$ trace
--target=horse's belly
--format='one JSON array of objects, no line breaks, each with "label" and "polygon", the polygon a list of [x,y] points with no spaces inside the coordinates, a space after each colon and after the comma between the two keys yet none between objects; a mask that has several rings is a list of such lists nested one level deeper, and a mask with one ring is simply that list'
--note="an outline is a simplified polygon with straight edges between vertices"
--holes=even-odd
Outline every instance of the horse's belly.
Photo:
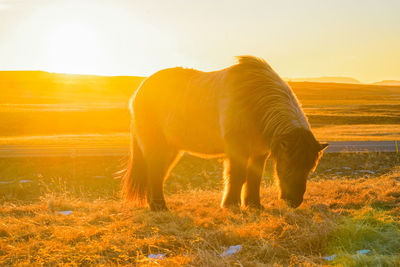
[{"label": "horse's belly", "polygon": [[215,138],[206,139],[204,138],[197,138],[196,142],[194,143],[190,141],[192,140],[181,140],[181,149],[194,154],[215,155],[219,155],[224,153],[224,149],[223,142],[222,140],[218,140]]},{"label": "horse's belly", "polygon": [[198,120],[194,119],[185,123],[179,122],[176,124],[172,123],[166,128],[168,129],[165,134],[169,142],[173,144],[178,148],[182,150],[196,154],[200,154],[213,155],[220,154],[224,153],[224,142],[222,138],[221,133],[218,122],[210,120],[203,122]]}]

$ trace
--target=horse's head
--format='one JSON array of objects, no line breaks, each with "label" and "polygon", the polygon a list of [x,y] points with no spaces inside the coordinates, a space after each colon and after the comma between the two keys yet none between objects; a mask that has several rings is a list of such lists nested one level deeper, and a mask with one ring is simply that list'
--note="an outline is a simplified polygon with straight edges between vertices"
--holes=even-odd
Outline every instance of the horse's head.
[{"label": "horse's head", "polygon": [[310,173],[316,168],[318,161],[322,155],[323,151],[328,145],[317,142],[311,131],[302,128],[298,128],[287,134],[279,137],[273,144],[272,151],[272,155],[275,162],[275,167],[277,175],[279,179],[279,183],[281,195],[280,196],[288,205],[294,208],[299,207],[303,200],[303,196],[305,192],[307,179]]}]

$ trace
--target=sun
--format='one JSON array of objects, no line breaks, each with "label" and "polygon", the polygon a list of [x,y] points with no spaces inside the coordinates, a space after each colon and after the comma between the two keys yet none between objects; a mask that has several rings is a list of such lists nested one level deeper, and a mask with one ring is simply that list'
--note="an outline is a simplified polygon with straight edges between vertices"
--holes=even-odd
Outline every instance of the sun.
[{"label": "sun", "polygon": [[56,72],[69,73],[95,73],[99,71],[99,66],[98,61],[101,56],[101,47],[100,40],[96,33],[96,29],[91,27],[84,22],[76,21],[66,21],[52,26],[46,35],[47,50],[45,56],[48,63],[48,67]]},{"label": "sun", "polygon": [[39,69],[54,72],[65,73],[98,74],[102,73],[106,70],[112,68],[106,64],[109,58],[118,56],[119,52],[115,49],[114,45],[111,41],[110,34],[111,29],[116,29],[114,32],[118,31],[118,25],[115,24],[119,17],[126,17],[118,6],[95,1],[72,1],[58,0],[44,2],[31,11],[27,18],[20,19],[27,25],[35,25],[29,27],[23,26],[31,29],[36,33],[35,40],[31,45],[33,50],[38,51],[35,56],[40,64]]},{"label": "sun", "polygon": [[185,64],[185,58],[179,49],[180,45],[177,41],[177,34],[168,27],[162,27],[150,20],[137,9],[133,3],[125,1],[103,1],[89,0],[85,1],[65,0],[47,0],[33,6],[25,15],[21,16],[14,28],[15,38],[12,34],[10,39],[14,38],[18,45],[24,48],[12,60],[24,62],[26,69],[33,69],[61,73],[91,74],[104,75],[129,75],[146,76],[160,69]]},{"label": "sun", "polygon": [[175,40],[172,34],[157,28],[143,16],[136,14],[134,9],[127,10],[118,0],[114,4],[110,1],[76,1],[59,0],[47,2],[31,13],[30,17],[22,19],[25,25],[36,25],[31,29],[36,32],[35,41],[31,45],[31,51],[38,51],[35,57],[40,64],[39,69],[52,72],[65,73],[111,75],[127,75],[131,74],[145,76],[165,66],[173,65],[169,59],[176,49]]}]

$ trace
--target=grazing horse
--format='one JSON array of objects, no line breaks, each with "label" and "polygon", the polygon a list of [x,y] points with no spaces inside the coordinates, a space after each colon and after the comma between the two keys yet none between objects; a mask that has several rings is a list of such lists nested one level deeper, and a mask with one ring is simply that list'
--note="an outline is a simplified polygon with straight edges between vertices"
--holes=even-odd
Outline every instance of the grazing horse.
[{"label": "grazing horse", "polygon": [[225,189],[221,207],[236,205],[260,207],[260,184],[266,160],[270,155],[274,161],[282,198],[292,207],[297,207],[302,203],[308,175],[316,166],[327,144],[320,144],[313,135],[306,117],[293,91],[264,60],[250,56],[239,56],[237,64],[221,70],[212,72],[204,72],[192,69],[178,68],[164,69],[148,77],[140,86],[131,100],[132,121],[131,130],[132,135],[130,160],[124,179],[123,191],[125,198],[144,204],[146,200],[152,210],[167,210],[163,190],[163,183],[169,172],[181,156],[183,151],[204,157],[225,156],[224,172]]}]

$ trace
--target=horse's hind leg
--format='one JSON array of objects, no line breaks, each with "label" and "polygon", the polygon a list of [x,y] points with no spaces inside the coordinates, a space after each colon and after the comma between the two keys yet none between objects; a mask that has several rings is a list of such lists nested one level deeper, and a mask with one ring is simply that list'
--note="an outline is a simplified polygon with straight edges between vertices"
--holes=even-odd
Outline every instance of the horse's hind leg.
[{"label": "horse's hind leg", "polygon": [[246,170],[248,158],[237,152],[238,153],[228,153],[228,158],[225,160],[224,165],[225,190],[221,206],[223,207],[234,206],[239,206],[241,202],[241,193],[242,187],[246,179]]},{"label": "horse's hind leg", "polygon": [[150,149],[146,149],[145,154],[147,166],[148,182],[148,191],[147,200],[151,210],[153,211],[162,210],[167,210],[166,204],[163,191],[163,183],[169,172],[172,168],[177,159],[178,152],[177,150],[166,145],[162,145]]},{"label": "horse's hind leg", "polygon": [[249,206],[257,208],[262,209],[262,206],[260,202],[260,185],[261,181],[267,156],[265,155],[255,156],[250,158],[248,167],[247,168],[247,179],[244,186],[242,193],[242,206]]}]

